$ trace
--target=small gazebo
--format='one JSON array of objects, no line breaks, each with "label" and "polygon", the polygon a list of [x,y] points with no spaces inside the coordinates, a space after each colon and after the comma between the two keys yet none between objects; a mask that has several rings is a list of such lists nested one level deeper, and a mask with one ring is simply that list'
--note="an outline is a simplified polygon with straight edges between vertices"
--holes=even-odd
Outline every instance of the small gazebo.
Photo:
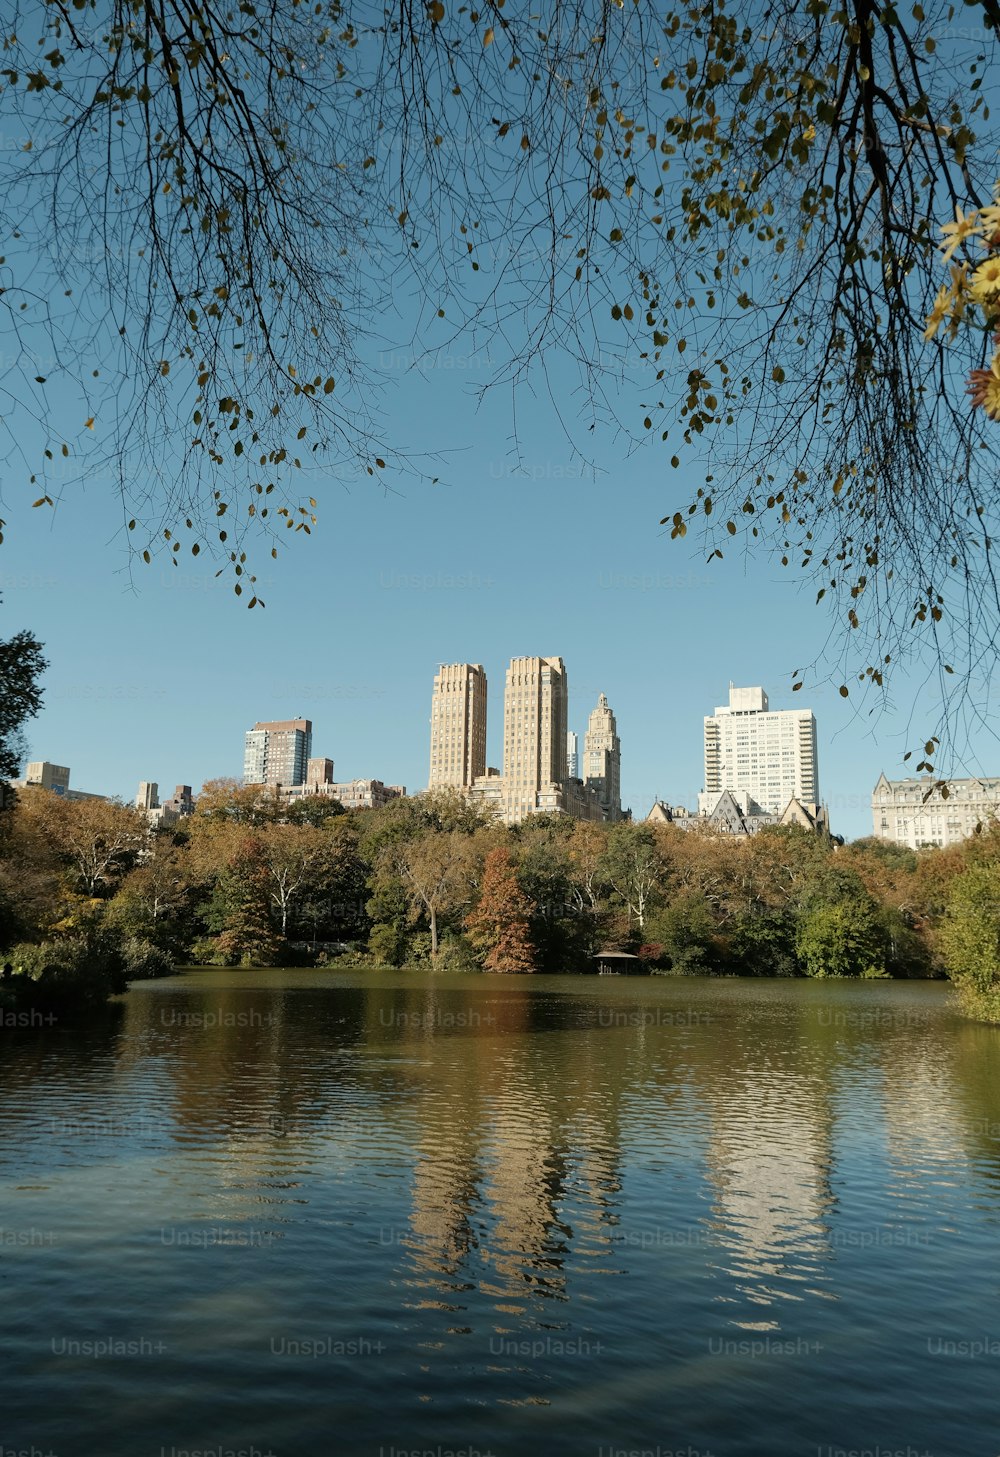
[{"label": "small gazebo", "polygon": [[621,975],[649,974],[649,970],[646,964],[637,956],[614,949],[606,949],[595,953],[598,974]]}]

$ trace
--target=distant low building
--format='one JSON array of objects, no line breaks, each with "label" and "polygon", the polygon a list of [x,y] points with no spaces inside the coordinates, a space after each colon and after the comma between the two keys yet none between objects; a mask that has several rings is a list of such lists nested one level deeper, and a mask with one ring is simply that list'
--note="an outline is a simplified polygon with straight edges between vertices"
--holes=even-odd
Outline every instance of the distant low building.
[{"label": "distant low building", "polygon": [[134,803],[137,809],[144,813],[152,828],[166,828],[176,823],[180,819],[194,812],[194,801],[190,785],[176,785],[173,797],[161,803],[158,796],[158,783],[151,781],[141,781]]},{"label": "distant low building", "polygon": [[804,803],[796,798],[790,799],[781,813],[774,813],[761,806],[745,791],[726,790],[717,796],[705,813],[692,815],[683,807],[672,808],[662,801],[656,801],[646,818],[650,823],[669,823],[682,830],[699,830],[732,835],[751,835],[765,828],[797,825],[818,834],[830,834],[826,806]]},{"label": "distant low building", "polygon": [[873,832],[876,837],[913,849],[928,845],[941,847],[958,843],[1000,818],[1000,778],[964,778],[946,781],[946,798],[932,776],[891,781],[882,773],[872,793]]},{"label": "distant low building", "polygon": [[27,764],[24,777],[13,782],[12,787],[16,790],[41,788],[67,800],[103,800],[110,797],[70,788],[70,768],[45,761],[36,761]]},{"label": "distant low building", "polygon": [[347,810],[376,808],[398,798],[406,797],[406,787],[399,785],[387,785],[377,779],[358,779],[347,782],[339,782],[321,780],[298,785],[282,786],[278,791],[282,799],[290,801],[316,796],[338,800]]}]

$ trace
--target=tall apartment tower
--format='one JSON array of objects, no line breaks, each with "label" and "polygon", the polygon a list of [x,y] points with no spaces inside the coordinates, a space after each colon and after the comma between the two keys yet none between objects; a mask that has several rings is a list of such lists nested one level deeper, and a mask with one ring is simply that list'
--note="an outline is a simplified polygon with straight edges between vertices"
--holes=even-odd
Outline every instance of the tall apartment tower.
[{"label": "tall apartment tower", "polygon": [[299,785],[305,782],[308,762],[311,756],[312,740],[312,722],[304,719],[282,721],[258,722],[245,735],[244,777],[246,784]]},{"label": "tall apartment tower", "polygon": [[763,687],[738,688],[730,683],[728,706],[717,707],[704,721],[705,790],[699,796],[699,812],[712,813],[723,790],[744,791],[765,810],[775,814],[781,814],[794,797],[806,805],[819,805],[818,755],[816,721],[811,709],[771,711]]},{"label": "tall apartment tower", "polygon": [[577,734],[571,731],[567,733],[567,778],[572,779],[581,779],[579,755],[579,740]]},{"label": "tall apartment tower", "polygon": [[539,792],[551,785],[562,786],[567,778],[567,727],[568,693],[566,671],[561,657],[529,657],[512,658],[506,674],[504,709],[503,791],[508,821],[513,822],[537,810]]},{"label": "tall apartment tower", "polygon": [[597,791],[609,819],[616,820],[621,817],[620,777],[621,749],[615,716],[609,706],[606,696],[602,693],[589,718],[588,729],[584,739],[584,782]]},{"label": "tall apartment tower", "polygon": [[431,715],[431,738],[429,788],[470,789],[476,777],[486,773],[487,678],[480,664],[458,663],[441,666],[434,680]]}]

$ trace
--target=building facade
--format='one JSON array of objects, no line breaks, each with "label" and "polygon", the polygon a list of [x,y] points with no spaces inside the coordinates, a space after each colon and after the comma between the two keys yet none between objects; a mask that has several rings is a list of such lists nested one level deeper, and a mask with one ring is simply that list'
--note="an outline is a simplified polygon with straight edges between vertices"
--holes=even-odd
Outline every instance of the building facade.
[{"label": "building facade", "polygon": [[469,791],[477,778],[486,773],[487,682],[484,670],[480,664],[458,663],[441,666],[435,678],[432,698],[429,789],[450,788]]},{"label": "building facade", "polygon": [[358,779],[345,782],[322,781],[308,782],[294,786],[282,786],[280,793],[281,799],[290,802],[306,797],[319,796],[338,800],[346,810],[375,808],[406,795],[405,786],[385,784],[381,781],[372,779]]},{"label": "building facade", "polygon": [[567,737],[567,775],[569,779],[573,780],[582,778],[580,771],[579,744],[578,734],[568,730]]},{"label": "building facade", "polygon": [[109,797],[70,788],[70,767],[57,765],[46,761],[34,761],[26,765],[24,778],[12,781],[12,789],[41,788],[63,798],[75,801],[105,799]]},{"label": "building facade", "polygon": [[805,806],[819,806],[819,779],[816,719],[811,709],[770,710],[767,695],[761,687],[738,688],[730,684],[728,705],[717,707],[714,714],[704,719],[704,759],[705,789],[699,796],[699,813],[711,816],[724,790],[746,793],[768,813],[780,815],[793,798]]},{"label": "building facade", "polygon": [[872,793],[873,832],[876,837],[915,849],[925,846],[945,846],[959,843],[1000,817],[1000,778],[967,778],[951,780],[947,782],[948,796],[944,798],[932,777],[889,780],[882,773]]},{"label": "building facade", "polygon": [[304,784],[312,747],[312,724],[310,720],[296,719],[283,721],[259,722],[245,735],[244,779],[247,784],[261,784],[291,786]]},{"label": "building facade", "polygon": [[565,667],[560,657],[527,656],[512,658],[506,674],[504,706],[504,746],[503,767],[505,818],[513,824],[538,810],[540,793],[564,785],[567,778],[567,735],[568,687]]},{"label": "building facade", "polygon": [[584,739],[584,782],[596,792],[604,807],[609,821],[621,818],[620,767],[621,763],[621,749],[616,720],[605,695],[601,692],[597,705],[590,715],[587,732]]}]

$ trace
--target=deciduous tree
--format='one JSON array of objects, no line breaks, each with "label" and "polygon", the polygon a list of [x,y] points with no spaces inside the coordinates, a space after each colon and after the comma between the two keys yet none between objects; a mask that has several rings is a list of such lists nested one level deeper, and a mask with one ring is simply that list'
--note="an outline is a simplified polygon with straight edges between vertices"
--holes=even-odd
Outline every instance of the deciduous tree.
[{"label": "deciduous tree", "polygon": [[531,972],[535,971],[535,957],[530,932],[531,920],[535,907],[530,898],[521,889],[509,850],[499,846],[488,854],[484,870],[482,891],[478,903],[465,919],[470,941],[483,957],[483,968],[489,972],[508,973]]}]

